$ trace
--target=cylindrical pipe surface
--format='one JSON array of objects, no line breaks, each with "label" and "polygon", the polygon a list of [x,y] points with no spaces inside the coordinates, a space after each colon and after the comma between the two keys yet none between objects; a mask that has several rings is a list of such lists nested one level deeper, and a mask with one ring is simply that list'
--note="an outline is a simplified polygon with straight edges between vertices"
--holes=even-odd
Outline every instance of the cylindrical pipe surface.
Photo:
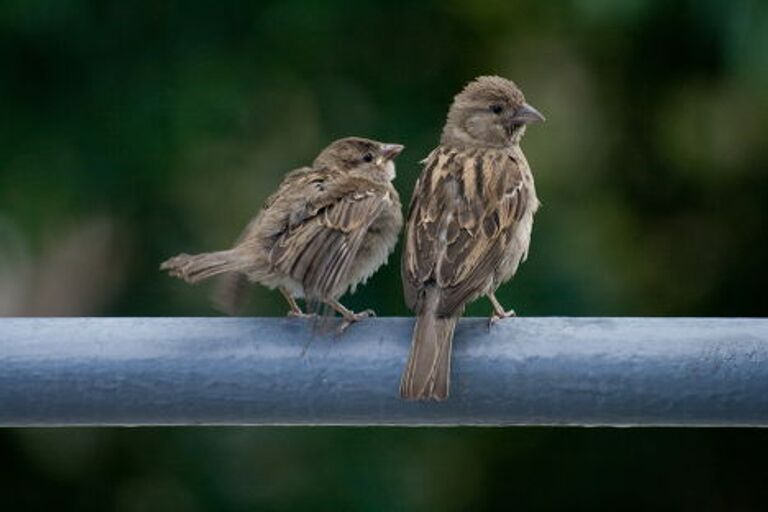
[{"label": "cylindrical pipe surface", "polygon": [[311,322],[302,319],[234,318],[0,318],[0,426],[129,425],[574,425],[639,426],[768,426],[768,319],[615,318],[513,318],[489,327],[483,319],[462,319],[456,332],[450,399],[441,403],[411,403],[398,399],[398,384],[409,346],[413,319],[397,318],[368,319],[352,326],[340,337],[312,332]]}]

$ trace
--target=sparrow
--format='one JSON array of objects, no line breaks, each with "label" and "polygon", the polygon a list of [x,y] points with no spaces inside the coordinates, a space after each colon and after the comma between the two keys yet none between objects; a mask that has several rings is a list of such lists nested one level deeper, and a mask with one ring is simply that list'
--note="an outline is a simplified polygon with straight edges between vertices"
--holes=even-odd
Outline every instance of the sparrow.
[{"label": "sparrow", "polygon": [[289,305],[289,316],[308,317],[295,300],[302,297],[311,305],[327,305],[343,317],[339,333],[358,320],[375,315],[370,309],[356,314],[337,300],[349,290],[353,292],[383,265],[396,244],[403,222],[399,197],[391,182],[395,177],[394,160],[405,146],[350,136],[333,142],[321,152],[310,166],[297,169],[287,174],[275,193],[271,195],[231,249],[194,255],[180,254],[162,263],[160,269],[191,284],[222,273],[231,273],[230,288],[241,289],[243,281],[259,283],[271,289],[278,289]]},{"label": "sparrow", "polygon": [[513,310],[505,310],[495,296],[496,289],[514,275],[520,263],[527,258],[534,216],[539,204],[530,167],[519,145],[528,124],[544,120],[544,116],[526,102],[523,93],[512,81],[496,76],[481,76],[469,83],[454,99],[447,116],[439,145],[423,160],[424,168],[415,186],[408,214],[401,268],[406,303],[416,314],[409,359],[401,379],[400,394],[403,399],[444,400],[449,396],[450,367],[453,332],[466,304],[482,296],[488,297],[493,308],[490,322],[516,315]]}]

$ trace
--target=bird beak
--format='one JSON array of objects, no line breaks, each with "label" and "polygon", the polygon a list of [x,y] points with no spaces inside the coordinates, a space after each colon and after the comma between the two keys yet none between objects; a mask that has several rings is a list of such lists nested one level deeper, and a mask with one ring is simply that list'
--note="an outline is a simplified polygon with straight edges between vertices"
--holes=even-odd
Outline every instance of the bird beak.
[{"label": "bird beak", "polygon": [[511,122],[519,124],[528,124],[536,122],[541,122],[545,121],[545,117],[535,108],[527,103],[525,103],[516,110],[511,120]]},{"label": "bird beak", "polygon": [[381,149],[381,153],[387,160],[391,160],[398,156],[403,150],[405,146],[398,144],[382,144]]}]

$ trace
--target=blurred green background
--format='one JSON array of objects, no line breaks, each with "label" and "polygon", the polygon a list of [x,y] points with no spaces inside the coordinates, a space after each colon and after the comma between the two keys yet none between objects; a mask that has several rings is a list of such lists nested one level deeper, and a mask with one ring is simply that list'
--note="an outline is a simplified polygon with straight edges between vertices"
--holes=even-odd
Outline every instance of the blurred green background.
[{"label": "blurred green background", "polygon": [[[755,0],[388,1],[314,2],[3,0],[0,13],[0,315],[212,315],[208,285],[191,287],[157,272],[159,262],[172,254],[226,248],[287,171],[307,163],[332,139],[352,134],[406,144],[395,182],[407,202],[422,159],[436,143],[450,99],[471,77],[496,73],[515,80],[549,121],[529,129],[524,144],[544,206],[538,214],[529,261],[498,296],[522,315],[767,316],[768,296],[768,3]],[[768,434],[758,430],[396,429],[210,429],[0,430],[0,510],[438,510],[768,510]],[[392,263],[345,303],[355,308],[372,307],[381,315],[405,315],[396,263]],[[277,294],[255,287],[249,315],[283,315],[286,307]],[[468,314],[487,315],[489,306],[479,300]]]}]

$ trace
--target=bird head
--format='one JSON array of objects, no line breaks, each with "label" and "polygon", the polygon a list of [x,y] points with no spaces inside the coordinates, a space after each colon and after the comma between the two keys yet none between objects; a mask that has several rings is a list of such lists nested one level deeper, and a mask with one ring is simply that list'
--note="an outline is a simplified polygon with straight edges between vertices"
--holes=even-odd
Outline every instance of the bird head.
[{"label": "bird head", "polygon": [[481,76],[471,82],[455,97],[448,114],[442,137],[442,144],[490,147],[506,147],[519,143],[527,125],[531,123],[545,120],[544,116],[526,102],[523,93],[512,81],[496,76]]},{"label": "bird head", "polygon": [[315,161],[315,165],[325,165],[374,179],[392,181],[395,177],[395,171],[394,160],[405,147],[401,144],[385,143],[358,137],[347,137],[334,142],[322,151]]}]

